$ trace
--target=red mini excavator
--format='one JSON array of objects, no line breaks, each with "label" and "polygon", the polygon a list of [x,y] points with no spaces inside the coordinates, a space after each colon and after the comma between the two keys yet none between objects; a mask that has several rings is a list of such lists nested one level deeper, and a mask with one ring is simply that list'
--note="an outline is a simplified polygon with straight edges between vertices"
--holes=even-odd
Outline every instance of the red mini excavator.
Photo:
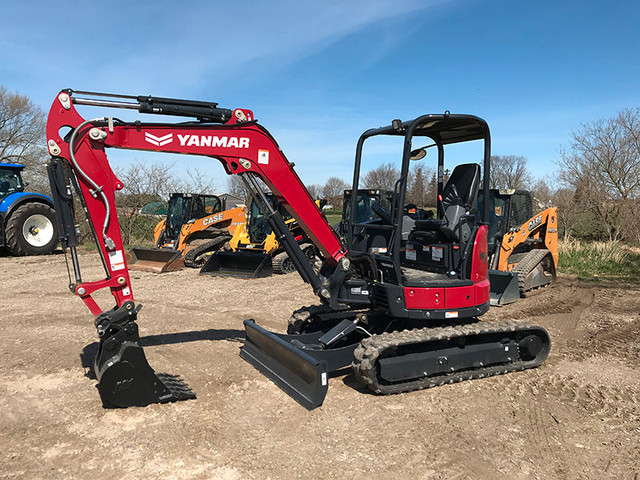
[{"label": "red mini excavator", "polygon": [[[476,202],[481,183],[488,192],[490,145],[489,129],[485,121],[475,116],[449,114],[424,115],[410,121],[394,120],[390,125],[366,131],[358,140],[352,190],[358,192],[364,143],[372,137],[394,137],[402,143],[400,174],[389,203],[369,202],[374,215],[359,224],[354,213],[347,220],[346,246],[330,226],[270,133],[255,120],[250,109],[222,109],[215,103],[144,96],[130,96],[63,90],[55,98],[48,117],[47,140],[51,159],[49,171],[63,247],[70,252],[75,276],[69,286],[93,312],[100,343],[94,367],[103,404],[122,407],[195,398],[194,394],[179,378],[156,373],[149,365],[142,349],[136,321],[140,306],[135,304],[114,202],[114,192],[123,187],[110,168],[105,151],[108,147],[206,156],[220,161],[228,174],[240,176],[300,274],[318,296],[322,304],[294,311],[286,334],[268,332],[250,319],[245,321],[246,340],[240,354],[307,409],[318,407],[325,397],[330,373],[351,365],[357,379],[378,394],[396,393],[539,366],[551,349],[548,334],[542,327],[517,323],[485,323],[477,320],[489,307],[487,227],[479,222]],[[409,218],[404,207],[410,161],[424,158],[431,147],[436,153],[439,174],[437,215],[432,218]],[[72,191],[78,193],[96,240],[107,276],[101,281],[83,282],[75,247],[78,243]],[[279,214],[270,205],[260,187],[263,181],[300,225],[323,257],[323,266],[317,272]],[[187,117],[188,122],[128,122],[109,117],[85,119],[75,110],[78,105],[134,109],[141,113]],[[478,164],[457,165],[445,185],[443,179],[445,150],[448,145],[477,140],[484,143],[484,181]],[[92,297],[94,291],[109,287],[116,307],[102,311]],[[352,194],[350,212],[358,212],[358,196]]]}]

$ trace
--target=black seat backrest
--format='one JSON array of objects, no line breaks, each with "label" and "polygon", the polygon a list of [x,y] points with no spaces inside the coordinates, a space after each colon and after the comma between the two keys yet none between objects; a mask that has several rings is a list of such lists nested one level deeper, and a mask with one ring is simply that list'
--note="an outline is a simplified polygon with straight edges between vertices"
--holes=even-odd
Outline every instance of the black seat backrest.
[{"label": "black seat backrest", "polygon": [[468,236],[471,232],[471,226],[465,224],[460,222],[463,216],[468,215],[476,206],[480,183],[481,170],[479,165],[474,163],[462,164],[455,167],[443,190],[442,197],[442,205],[445,215],[445,223],[440,228],[443,233],[452,240],[459,241],[459,240],[466,241]]}]

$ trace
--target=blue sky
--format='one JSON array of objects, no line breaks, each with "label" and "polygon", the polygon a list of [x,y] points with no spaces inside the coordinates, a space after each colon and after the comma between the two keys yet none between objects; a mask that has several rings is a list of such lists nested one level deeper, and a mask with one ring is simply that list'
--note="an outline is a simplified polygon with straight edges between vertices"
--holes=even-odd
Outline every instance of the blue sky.
[{"label": "blue sky", "polygon": [[[59,2],[40,1],[2,2],[0,14],[4,21],[0,43],[0,85],[28,96],[47,112],[56,93],[63,88],[131,94],[144,94],[215,101],[228,108],[252,108],[260,122],[271,131],[305,183],[324,183],[329,176],[339,176],[350,183],[356,140],[365,129],[390,123],[393,118],[409,119],[425,113],[470,113],[486,118],[491,128],[494,155],[524,155],[535,177],[555,176],[559,149],[568,145],[570,133],[582,124],[609,117],[624,108],[640,106],[640,1],[494,1],[482,0],[418,1],[386,0],[313,2],[295,1],[207,1],[177,2],[159,1]],[[136,152],[118,153],[110,157],[117,168],[134,160],[175,162],[176,174],[182,165],[199,168],[225,186],[222,167],[194,157],[173,157]],[[464,151],[453,161],[477,161],[476,154]],[[103,116],[103,109],[80,110],[87,117]],[[134,119],[140,115],[118,111],[118,117]],[[398,158],[390,151],[388,161]]]}]

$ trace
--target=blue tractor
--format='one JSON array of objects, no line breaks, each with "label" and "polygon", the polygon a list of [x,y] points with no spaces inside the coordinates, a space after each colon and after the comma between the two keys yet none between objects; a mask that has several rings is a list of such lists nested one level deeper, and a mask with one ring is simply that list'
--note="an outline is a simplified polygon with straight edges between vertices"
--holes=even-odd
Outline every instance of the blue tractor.
[{"label": "blue tractor", "polygon": [[58,229],[52,200],[48,196],[37,193],[25,192],[21,174],[24,165],[5,163],[0,163],[0,247],[5,247],[11,254],[16,256],[49,254],[55,249],[58,242]]}]

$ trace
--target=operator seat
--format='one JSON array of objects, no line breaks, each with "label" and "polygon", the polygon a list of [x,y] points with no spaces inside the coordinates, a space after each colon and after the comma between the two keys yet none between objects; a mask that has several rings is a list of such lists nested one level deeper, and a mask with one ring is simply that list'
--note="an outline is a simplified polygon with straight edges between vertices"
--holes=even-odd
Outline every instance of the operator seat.
[{"label": "operator seat", "polygon": [[441,208],[445,211],[442,219],[416,220],[413,234],[417,235],[421,232],[438,231],[449,240],[455,242],[468,240],[474,225],[470,225],[466,222],[464,217],[473,213],[477,200],[480,184],[481,171],[479,164],[472,163],[468,164],[462,164],[455,167],[442,192]]},{"label": "operator seat", "polygon": [[0,193],[4,192],[8,192],[11,186],[9,182],[7,181],[0,181]]}]

